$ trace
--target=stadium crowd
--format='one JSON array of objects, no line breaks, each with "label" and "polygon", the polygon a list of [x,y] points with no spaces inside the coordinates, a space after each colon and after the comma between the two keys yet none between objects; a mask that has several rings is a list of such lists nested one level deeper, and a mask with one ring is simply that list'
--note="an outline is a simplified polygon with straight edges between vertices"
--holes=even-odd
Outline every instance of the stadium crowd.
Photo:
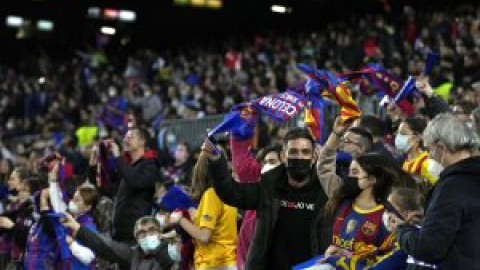
[{"label": "stadium crowd", "polygon": [[[227,270],[288,269],[312,259],[312,269],[480,269],[480,254],[477,247],[480,210],[479,158],[480,130],[480,5],[461,5],[452,9],[420,10],[405,6],[400,17],[388,12],[375,15],[356,15],[345,21],[332,22],[319,31],[288,36],[258,35],[249,40],[233,40],[223,47],[197,47],[160,53],[149,50],[140,50],[125,57],[120,54],[107,54],[100,49],[78,53],[67,63],[44,54],[21,60],[17,66],[0,66],[0,119],[4,124],[1,131],[0,190],[0,269],[210,269]],[[198,149],[186,141],[172,144],[167,135],[156,135],[164,119],[195,119],[227,112],[236,104],[281,91],[303,79],[295,64],[305,62],[340,73],[359,69],[368,62],[379,62],[401,78],[422,73],[425,52],[433,50],[440,54],[440,60],[429,77],[418,76],[416,86],[420,93],[414,101],[416,112],[414,116],[406,116],[393,104],[389,105],[384,116],[369,114],[376,105],[370,98],[362,103],[363,116],[353,122],[335,117],[324,145],[316,145],[310,133],[304,128],[287,129],[261,119],[256,132],[245,134],[232,133],[215,143],[208,139]],[[152,144],[152,135],[161,136],[161,143]],[[356,100],[362,99],[360,91],[352,90]]]}]

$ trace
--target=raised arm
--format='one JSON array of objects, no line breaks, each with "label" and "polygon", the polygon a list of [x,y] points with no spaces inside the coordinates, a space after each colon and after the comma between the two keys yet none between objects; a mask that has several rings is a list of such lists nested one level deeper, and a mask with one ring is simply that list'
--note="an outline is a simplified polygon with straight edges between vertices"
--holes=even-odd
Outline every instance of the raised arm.
[{"label": "raised arm", "polygon": [[82,243],[83,246],[89,248],[97,256],[110,262],[120,264],[121,267],[128,270],[133,256],[131,247],[129,245],[111,240],[79,224],[71,215],[67,213],[62,223],[66,228],[70,229],[75,240]]},{"label": "raised arm", "polygon": [[345,123],[339,116],[336,119],[331,133],[325,144],[320,151],[316,165],[316,167],[318,178],[326,194],[330,198],[334,195],[335,191],[341,187],[343,183],[342,179],[336,174],[336,160],[337,156],[336,152],[338,147],[340,143],[341,138],[349,126],[349,124]]},{"label": "raised arm", "polygon": [[245,183],[252,183],[256,182],[260,179],[261,173],[261,165],[257,161],[252,155],[250,151],[252,147],[252,139],[240,140],[231,138],[230,142],[232,159],[232,163],[234,170],[237,174],[240,182]]},{"label": "raised arm", "polygon": [[255,210],[257,209],[261,191],[260,183],[239,183],[234,180],[227,166],[227,163],[225,157],[221,155],[214,155],[213,147],[207,140],[202,146],[202,153],[208,156],[209,160],[208,169],[214,181],[214,189],[219,198],[226,204],[239,208],[247,210]]}]

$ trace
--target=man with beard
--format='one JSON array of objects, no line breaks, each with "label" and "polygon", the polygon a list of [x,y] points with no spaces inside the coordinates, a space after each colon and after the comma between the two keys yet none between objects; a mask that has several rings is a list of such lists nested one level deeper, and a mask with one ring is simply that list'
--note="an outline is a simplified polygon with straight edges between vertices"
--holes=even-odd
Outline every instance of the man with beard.
[{"label": "man with beard", "polygon": [[248,254],[245,269],[253,270],[266,269],[289,270],[295,265],[323,252],[331,239],[331,227],[323,219],[323,209],[327,197],[321,185],[314,167],[316,156],[314,141],[306,129],[293,129],[286,134],[281,155],[282,164],[263,174],[260,181],[255,183],[239,183],[234,181],[228,169],[225,157],[213,154],[215,152],[213,146],[207,140],[202,147],[202,151],[206,151],[210,158],[209,171],[212,175],[215,191],[225,203],[238,208],[257,211],[256,227],[254,236]]}]

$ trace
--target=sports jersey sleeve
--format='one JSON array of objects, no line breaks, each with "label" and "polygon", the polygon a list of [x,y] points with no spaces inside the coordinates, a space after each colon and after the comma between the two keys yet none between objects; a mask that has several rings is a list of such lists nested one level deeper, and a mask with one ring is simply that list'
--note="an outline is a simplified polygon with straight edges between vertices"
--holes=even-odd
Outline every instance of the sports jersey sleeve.
[{"label": "sports jersey sleeve", "polygon": [[207,228],[213,230],[215,227],[222,212],[223,204],[219,198],[216,194],[213,188],[211,188],[206,191],[202,197],[203,205],[202,209],[199,209],[200,213],[198,213],[199,217],[199,227]]}]

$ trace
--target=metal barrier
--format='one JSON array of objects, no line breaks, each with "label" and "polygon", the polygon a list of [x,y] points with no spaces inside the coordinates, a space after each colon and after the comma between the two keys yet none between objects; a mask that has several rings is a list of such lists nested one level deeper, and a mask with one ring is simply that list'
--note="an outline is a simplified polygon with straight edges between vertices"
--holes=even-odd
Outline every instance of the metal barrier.
[{"label": "metal barrier", "polygon": [[[199,119],[175,119],[165,120],[160,126],[161,129],[166,128],[175,135],[177,141],[185,141],[195,148],[201,145],[207,134],[207,129],[212,129],[222,121],[224,117],[224,114],[220,115],[209,116]],[[263,118],[269,125],[282,126],[289,128],[298,127],[303,127],[304,125],[303,120],[304,114],[300,113],[296,117],[285,123],[275,123],[266,116],[262,116]],[[338,114],[338,106],[326,106],[325,115],[325,125],[329,128]]]},{"label": "metal barrier", "polygon": [[[160,126],[160,128],[168,127],[171,132],[176,135],[177,141],[185,141],[194,147],[199,147],[207,135],[207,129],[211,129],[217,125],[223,120],[224,114],[220,114],[197,119],[171,119],[165,120]],[[371,114],[379,116],[383,119],[385,118],[385,114],[383,110],[379,109],[377,97],[366,97],[362,95],[357,95],[356,101],[364,114]],[[328,131],[331,127],[335,118],[339,112],[339,107],[335,104],[330,102],[325,107],[324,115],[325,125]],[[40,135],[27,135],[25,136],[13,138],[4,143],[9,146],[10,149],[15,149],[15,146],[20,143],[31,142],[39,139]],[[303,119],[304,114],[302,113],[291,120],[284,124],[274,123],[265,116],[264,119],[271,125],[276,125],[285,126],[289,128],[294,127],[304,126]]]}]

